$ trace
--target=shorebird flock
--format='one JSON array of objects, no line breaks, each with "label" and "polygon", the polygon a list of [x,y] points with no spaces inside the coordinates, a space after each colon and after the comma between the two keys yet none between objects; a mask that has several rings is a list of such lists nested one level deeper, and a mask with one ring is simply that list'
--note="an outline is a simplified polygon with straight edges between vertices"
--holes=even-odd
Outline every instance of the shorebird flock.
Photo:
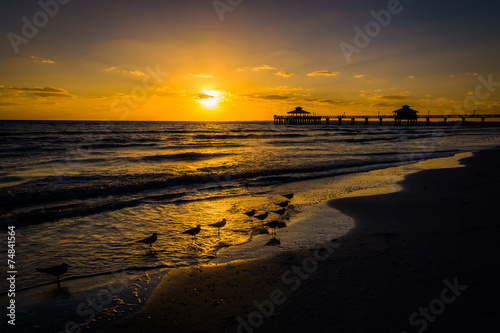
[{"label": "shorebird flock", "polygon": [[[271,212],[279,215],[279,220],[274,220],[270,222],[265,222],[263,226],[273,229],[271,234],[272,238],[267,244],[279,244],[279,240],[276,237],[276,228],[282,228],[287,226],[282,220],[290,201],[295,195],[292,193],[281,195],[288,200],[274,204],[282,208]],[[70,266],[64,263],[56,266],[45,268],[35,268],[39,272],[55,276],[58,286],[60,287],[59,281],[60,283],[59,277],[67,272]],[[250,211],[242,213],[250,218],[253,222],[252,218],[258,219],[260,221],[264,222],[269,216],[270,212],[266,212],[256,215],[257,211],[253,209]],[[151,235],[135,242],[137,243],[142,243],[147,245],[151,248],[158,238],[159,234],[155,232]],[[191,236],[195,239],[202,229],[200,224],[195,227],[182,232],[182,234],[186,234]],[[227,220],[222,218],[222,221],[207,225],[210,227],[217,228],[219,240],[220,238],[220,229],[226,226]]]}]

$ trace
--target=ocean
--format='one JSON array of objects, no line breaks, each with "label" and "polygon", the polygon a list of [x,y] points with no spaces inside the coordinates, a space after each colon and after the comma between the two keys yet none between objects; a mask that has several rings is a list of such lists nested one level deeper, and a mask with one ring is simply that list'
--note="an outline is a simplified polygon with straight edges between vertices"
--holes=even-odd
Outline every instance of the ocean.
[{"label": "ocean", "polygon": [[[0,206],[1,238],[6,239],[8,226],[16,226],[16,260],[19,270],[16,283],[18,289],[31,288],[53,282],[53,277],[37,272],[36,268],[68,263],[72,268],[62,277],[76,279],[123,270],[146,270],[201,264],[215,258],[219,249],[246,243],[262,231],[262,223],[243,214],[253,208],[259,213],[270,212],[267,222],[280,217],[271,211],[281,208],[275,204],[286,200],[278,189],[285,184],[296,184],[308,180],[318,180],[411,163],[432,158],[451,156],[461,152],[479,150],[499,144],[500,128],[480,125],[416,126],[373,125],[277,126],[267,122],[105,122],[51,121],[0,121]],[[333,190],[324,196],[301,195],[299,185],[285,218],[303,211],[311,204],[343,195],[360,188],[355,186],[337,191]],[[152,249],[136,241],[154,233],[160,234]],[[201,224],[202,231],[195,239],[181,232]],[[227,222],[219,238],[217,229],[207,226],[225,218]],[[3,279],[1,291],[7,290],[7,283]]]},{"label": "ocean", "polygon": [[[325,208],[320,215],[315,214],[327,200],[377,189],[392,184],[396,191],[397,167],[412,167],[418,162],[492,147],[500,143],[500,127],[456,124],[424,126],[356,125],[276,126],[269,122],[102,122],[58,121],[0,121],[0,237],[7,241],[9,227],[15,226],[15,286],[19,328],[28,331],[62,332],[76,325],[82,329],[92,329],[138,310],[167,271],[172,268],[250,258],[264,254],[267,249],[286,250],[310,244],[312,238],[318,236],[335,238],[348,232],[354,222]],[[277,204],[287,201],[282,194],[295,193],[281,220],[288,226],[278,232],[279,246],[264,246],[270,237],[263,223],[281,219],[275,211],[281,208]],[[58,288],[53,277],[35,269],[62,264],[70,265]],[[0,299],[7,301],[7,291],[11,286],[5,277],[0,283]],[[242,214],[253,209],[259,214],[270,213],[266,220],[260,221]],[[137,241],[158,232],[158,240],[150,247]],[[201,232],[194,238],[182,232],[201,225]],[[221,230],[208,226],[225,218],[227,223]],[[402,177],[409,171],[404,169],[397,177]],[[308,230],[294,227],[307,225]]]}]

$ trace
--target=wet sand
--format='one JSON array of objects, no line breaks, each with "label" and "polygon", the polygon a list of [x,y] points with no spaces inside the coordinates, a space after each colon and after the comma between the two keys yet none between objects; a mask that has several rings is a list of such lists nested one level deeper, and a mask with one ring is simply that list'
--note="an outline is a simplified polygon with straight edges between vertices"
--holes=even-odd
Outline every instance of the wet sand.
[{"label": "wet sand", "polygon": [[423,171],[407,176],[402,184],[404,190],[394,193],[332,200],[329,204],[354,218],[356,225],[348,234],[337,239],[326,239],[324,244],[313,249],[282,253],[259,259],[209,266],[175,269],[165,277],[141,311],[105,327],[102,332],[372,332],[500,332],[500,308],[498,304],[500,273],[500,235],[497,206],[500,175],[500,149],[475,153],[474,157],[461,160],[467,167]]}]

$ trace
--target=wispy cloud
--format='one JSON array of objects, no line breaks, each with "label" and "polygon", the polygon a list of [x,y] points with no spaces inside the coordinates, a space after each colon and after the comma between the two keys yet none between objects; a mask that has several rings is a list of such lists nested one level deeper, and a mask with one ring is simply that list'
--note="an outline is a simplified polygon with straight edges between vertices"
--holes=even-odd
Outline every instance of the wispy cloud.
[{"label": "wispy cloud", "polygon": [[30,56],[30,58],[34,61],[32,62],[38,63],[51,64],[55,64],[56,62],[52,60],[43,58],[42,57],[34,56]]},{"label": "wispy cloud", "polygon": [[213,76],[214,75],[204,73],[196,74],[192,74],[192,73],[188,75],[193,76],[199,78],[212,78]]},{"label": "wispy cloud", "polygon": [[145,74],[144,72],[136,70],[134,71],[127,70],[118,68],[119,67],[113,66],[102,70],[105,72],[112,72],[126,74],[137,76],[144,76]]},{"label": "wispy cloud", "polygon": [[343,103],[340,101],[335,101],[330,99],[326,99],[324,100],[319,100],[320,103],[324,103],[337,105]]},{"label": "wispy cloud", "polygon": [[33,88],[27,87],[6,87],[8,88],[4,88],[4,89],[16,91],[21,92],[26,92],[41,97],[73,97],[73,96],[69,94],[66,90],[52,87],[37,87]]},{"label": "wispy cloud", "polygon": [[[281,87],[271,88],[266,88],[271,90],[286,91],[298,91],[305,90],[301,87],[297,87],[283,86],[279,86]],[[307,90],[309,90],[308,88]]]},{"label": "wispy cloud", "polygon": [[466,73],[450,74],[449,77],[451,78],[458,79],[462,79],[466,77],[475,77],[479,76],[479,74],[474,72],[464,72]]},{"label": "wispy cloud", "polygon": [[317,71],[310,73],[307,74],[307,76],[336,76],[340,74],[339,72],[335,72],[324,70],[320,71]]},{"label": "wispy cloud", "polygon": [[262,66],[253,67],[252,70],[255,71],[269,70],[273,70],[277,68],[266,65],[260,65]]},{"label": "wispy cloud", "polygon": [[380,95],[382,96],[377,96],[372,99],[379,100],[407,100],[411,98],[413,96],[405,95]]},{"label": "wispy cloud", "polygon": [[288,72],[284,71],[280,71],[280,72],[275,73],[275,75],[280,76],[287,78],[294,75],[293,73]]},{"label": "wispy cloud", "polygon": [[256,99],[271,100],[286,100],[291,98],[289,96],[279,95],[262,95],[249,94],[243,96],[248,97]]},{"label": "wispy cloud", "polygon": [[358,75],[354,75],[355,78],[363,78],[367,76],[366,74],[360,74]]},{"label": "wispy cloud", "polygon": [[214,98],[214,96],[203,93],[199,93],[201,94],[195,95],[200,99],[205,99]]},{"label": "wispy cloud", "polygon": [[266,70],[275,70],[276,68],[277,67],[272,67],[268,65],[264,64],[259,66],[253,67],[244,67],[239,69],[239,71],[249,71],[247,70],[253,71],[257,71],[255,72]]},{"label": "wispy cloud", "polygon": [[369,106],[374,107],[392,107],[390,108],[398,107],[394,105],[396,104],[393,104],[385,102],[377,102],[379,103],[374,103]]},{"label": "wispy cloud", "polygon": [[415,79],[416,77],[412,75],[413,76],[408,76],[408,79]]}]

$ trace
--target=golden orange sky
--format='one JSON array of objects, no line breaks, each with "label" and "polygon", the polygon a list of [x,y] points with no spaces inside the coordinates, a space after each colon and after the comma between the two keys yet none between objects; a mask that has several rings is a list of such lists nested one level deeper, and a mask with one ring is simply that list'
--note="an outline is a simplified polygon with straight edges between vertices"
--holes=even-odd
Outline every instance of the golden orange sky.
[{"label": "golden orange sky", "polygon": [[[406,103],[423,113],[470,112],[500,113],[500,72],[498,66],[499,47],[492,42],[499,30],[490,14],[498,4],[482,5],[474,10],[448,0],[451,11],[429,11],[428,4],[404,2],[391,9],[386,1],[352,3],[345,1],[334,3],[322,1],[312,4],[304,1],[244,2],[225,11],[215,8],[211,2],[197,1],[174,4],[157,1],[141,4],[131,1],[110,1],[105,4],[95,1],[60,4],[33,38],[26,38],[25,16],[30,23],[36,13],[44,10],[35,2],[30,6],[4,3],[2,32],[4,36],[0,50],[0,119],[123,120],[220,121],[271,120],[274,114],[282,115],[298,106],[320,115],[357,114],[389,114]],[[463,14],[474,24],[463,26]],[[346,54],[345,45],[351,47],[351,55]],[[393,10],[390,18],[382,15]]]}]

